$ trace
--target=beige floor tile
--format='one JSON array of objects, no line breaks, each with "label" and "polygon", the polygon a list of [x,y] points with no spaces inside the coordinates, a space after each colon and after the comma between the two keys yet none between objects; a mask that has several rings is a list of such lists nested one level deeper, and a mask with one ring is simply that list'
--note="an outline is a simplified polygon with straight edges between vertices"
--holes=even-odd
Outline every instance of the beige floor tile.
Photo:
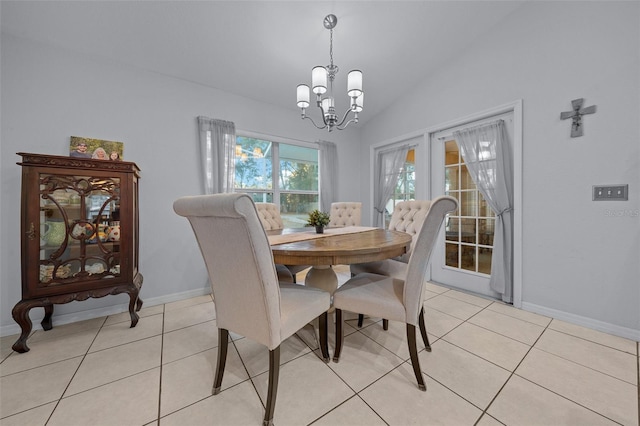
[{"label": "beige floor tile", "polygon": [[480,420],[473,426],[503,426],[504,424],[500,422],[488,414],[484,413]]},{"label": "beige floor tile", "polygon": [[485,298],[460,291],[455,290],[451,290],[446,293],[446,296],[462,301],[481,307],[487,307],[493,303],[492,299]]},{"label": "beige floor tile", "polygon": [[580,425],[615,425],[616,423],[592,411],[548,390],[518,376],[514,375],[509,381],[488,410],[488,413],[506,425],[549,425],[560,426],[565,425],[569,426]]},{"label": "beige floor tile", "polygon": [[165,308],[166,312],[171,312],[169,311],[177,310],[193,306],[204,303],[212,303],[212,298],[211,294],[204,295],[195,297],[173,302],[167,303],[165,304]]},{"label": "beige floor tile", "polygon": [[[247,381],[224,391],[217,395],[208,397],[160,419],[159,426],[193,426],[206,425],[219,426],[238,425],[260,425],[264,416],[264,408],[251,383]],[[279,408],[276,403],[276,417]],[[282,423],[275,423],[280,426]]]},{"label": "beige floor tile", "polygon": [[[163,416],[186,407],[212,395],[212,388],[215,376],[217,361],[217,349],[213,349],[164,365],[163,364],[162,379],[161,414]],[[221,388],[224,394],[224,390],[235,386],[249,378],[234,345],[229,345],[226,364]]]},{"label": "beige floor tile", "polygon": [[[244,339],[234,342],[236,348],[251,378],[268,371],[269,367],[269,351],[267,347],[249,339]],[[296,336],[292,336],[281,343],[280,352],[280,361],[281,365],[308,353],[312,351],[301,339]]]},{"label": "beige floor tile", "polygon": [[206,302],[178,309],[169,310],[165,312],[164,333],[201,323],[211,321],[215,319],[215,308],[213,302]]},{"label": "beige floor tile", "polygon": [[480,408],[485,409],[510,376],[510,372],[466,351],[443,340],[439,340],[432,345],[432,352],[419,352],[419,358],[422,371],[432,378]]},{"label": "beige floor tile", "polygon": [[426,329],[429,335],[433,334],[434,336],[441,337],[445,335],[458,326],[463,323],[463,320],[434,309],[425,306],[424,311]]},{"label": "beige floor tile", "polygon": [[361,333],[355,333],[344,338],[340,358],[338,363],[332,361],[328,366],[353,389],[357,391],[361,390],[392,370],[402,363],[403,359],[378,344]]},{"label": "beige floor tile", "polygon": [[340,425],[359,426],[382,426],[386,424],[374,411],[363,402],[361,398],[354,396],[345,402],[326,414],[316,421],[311,424],[314,426],[336,426]]},{"label": "beige floor tile", "polygon": [[529,345],[533,345],[543,332],[545,328],[541,326],[525,321],[505,315],[495,311],[486,309],[469,319],[468,322]]},{"label": "beige floor tile", "polygon": [[[406,324],[394,321],[389,321],[389,329],[385,331],[381,325],[364,328],[361,332],[399,357],[403,361],[410,359],[406,334]],[[418,352],[424,350],[425,346],[418,328],[416,326],[416,335]],[[435,340],[435,336],[430,336],[430,343]]]},{"label": "beige floor tile", "polygon": [[581,338],[575,337],[551,330],[546,330],[538,342],[536,343],[535,348],[548,352],[589,368],[625,381],[633,385],[637,385],[638,381],[637,369],[638,361],[637,357],[628,353],[592,342]]},{"label": "beige floor tile", "polygon": [[530,348],[529,346],[509,338],[469,323],[464,323],[442,338],[443,339],[497,365],[510,371],[514,370],[518,364],[524,357]]},{"label": "beige floor tile", "polygon": [[48,331],[41,330],[37,330],[29,337],[28,344],[39,341],[50,339],[57,339],[63,336],[79,333],[85,333],[89,334],[93,332],[94,337],[105,322],[105,317],[101,317],[97,318],[58,326],[54,323],[52,329]]},{"label": "beige floor tile", "polygon": [[109,383],[158,367],[160,363],[160,356],[162,340],[160,335],[149,338],[91,353],[86,356],[64,395],[66,397]]},{"label": "beige floor tile", "polygon": [[439,295],[440,293],[433,292],[428,290],[425,290],[424,293],[424,300],[430,299]]},{"label": "beige floor tile", "polygon": [[629,425],[638,424],[638,387],[628,383],[540,350],[533,348],[516,371],[517,374],[549,390],[622,424]]},{"label": "beige floor tile", "polygon": [[[290,425],[304,425],[308,424],[353,396],[354,392],[314,354],[310,353],[283,365],[280,369],[278,392],[274,419],[274,423],[281,426]],[[266,401],[268,378],[268,372],[251,379],[257,389],[262,401]]]},{"label": "beige floor tile", "polygon": [[57,402],[53,402],[39,407],[34,408],[12,416],[3,418],[0,421],[1,426],[42,426],[46,425],[48,419],[55,407]]},{"label": "beige floor tile", "polygon": [[397,368],[361,392],[360,396],[388,425],[473,425],[483,412],[446,388],[428,377],[425,377],[427,392],[419,391],[412,368],[407,362]]},{"label": "beige floor tile", "polygon": [[450,289],[432,282],[427,281],[425,284],[425,289],[431,292],[438,293],[436,294],[441,294],[449,291]]},{"label": "beige floor tile", "polygon": [[[154,315],[162,314],[164,310],[164,304],[157,305],[148,307],[144,307],[139,311],[137,313],[140,319]],[[121,313],[108,316],[104,325],[106,326],[111,325],[122,322],[129,322],[130,324],[131,318],[128,310]]]},{"label": "beige floor tile", "polygon": [[42,367],[36,368],[0,378],[0,416],[5,417],[18,413],[58,400],[62,395],[81,361],[83,357],[78,357]]},{"label": "beige floor tile", "polygon": [[165,364],[218,346],[218,330],[215,321],[209,321],[192,326],[165,333],[163,340],[163,353],[162,362]]},{"label": "beige floor tile", "polygon": [[53,426],[86,425],[89,418],[95,420],[97,424],[108,425],[141,425],[149,422],[157,418],[160,375],[160,369],[157,368],[84,392],[62,399],[46,426]]},{"label": "beige floor tile", "polygon": [[541,315],[519,309],[505,303],[496,301],[487,308],[487,309],[502,313],[502,314],[526,321],[545,327],[551,322],[551,318]]},{"label": "beige floor tile", "polygon": [[90,353],[144,339],[162,334],[163,315],[153,315],[153,316],[142,318],[134,328],[130,328],[129,324],[125,322],[103,327],[98,334],[90,349]]},{"label": "beige floor tile", "polygon": [[10,374],[38,367],[53,364],[68,359],[84,355],[89,348],[95,336],[94,331],[86,331],[88,332],[64,335],[57,339],[48,339],[31,343],[27,341],[30,351],[25,353],[14,353],[4,360],[0,367],[0,376],[4,376]]},{"label": "beige floor tile", "polygon": [[424,301],[425,309],[434,309],[465,321],[483,309],[482,307],[449,297],[445,294]]},{"label": "beige floor tile", "polygon": [[567,334],[597,343],[635,355],[638,355],[636,342],[635,341],[612,335],[584,327],[576,325],[560,320],[554,319],[548,327],[552,329]]}]

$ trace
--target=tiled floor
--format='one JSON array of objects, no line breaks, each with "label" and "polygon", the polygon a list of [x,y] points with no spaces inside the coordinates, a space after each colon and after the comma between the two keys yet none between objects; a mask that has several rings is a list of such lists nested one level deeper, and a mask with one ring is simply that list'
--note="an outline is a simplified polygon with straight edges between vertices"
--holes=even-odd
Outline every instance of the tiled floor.
[{"label": "tiled floor", "polygon": [[[275,420],[276,425],[502,425],[639,425],[638,343],[523,311],[499,303],[429,284],[425,313],[433,351],[419,354],[428,392],[419,392],[409,361],[403,324],[391,323],[388,331],[383,331],[379,319],[366,320],[364,328],[358,330],[353,318],[347,321],[345,343],[340,362],[326,364],[320,360],[313,332],[308,328],[284,342]],[[131,330],[127,313],[56,327],[49,332],[37,331],[29,338],[30,353],[16,354],[9,349],[17,336],[1,338],[0,421],[2,426],[19,425],[261,425],[267,383],[268,353],[265,347],[236,335],[230,347],[222,393],[212,397],[211,392],[218,346],[214,306],[209,295],[159,306],[143,308],[139,325]],[[341,280],[347,279],[348,269],[337,268]],[[330,352],[334,345],[331,331]]]}]

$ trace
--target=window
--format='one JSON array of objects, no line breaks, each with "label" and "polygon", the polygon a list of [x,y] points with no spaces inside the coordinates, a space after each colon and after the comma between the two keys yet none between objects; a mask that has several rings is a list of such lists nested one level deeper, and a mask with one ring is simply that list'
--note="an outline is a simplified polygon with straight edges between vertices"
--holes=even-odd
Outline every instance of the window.
[{"label": "window", "polygon": [[445,194],[455,197],[459,203],[458,209],[447,217],[445,224],[446,228],[446,266],[484,274],[490,274],[495,220],[495,215],[475,185],[460,154],[458,146],[455,140],[446,140],[445,145]]},{"label": "window", "polygon": [[388,227],[393,210],[398,202],[410,200],[415,200],[415,149],[411,148],[407,153],[407,157],[402,171],[398,178],[398,181],[392,198],[386,203],[385,222],[385,227]]},{"label": "window", "polygon": [[249,194],[255,202],[270,202],[279,205],[285,227],[303,227],[306,223],[309,212],[318,208],[319,194],[319,186],[318,149],[272,140],[268,140],[244,136],[236,136],[235,165],[235,192],[241,192]]}]

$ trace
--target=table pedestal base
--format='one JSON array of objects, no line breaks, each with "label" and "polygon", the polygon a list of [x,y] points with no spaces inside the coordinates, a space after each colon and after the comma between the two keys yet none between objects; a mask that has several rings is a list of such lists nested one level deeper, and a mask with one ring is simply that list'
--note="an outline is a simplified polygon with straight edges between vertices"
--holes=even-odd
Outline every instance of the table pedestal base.
[{"label": "table pedestal base", "polygon": [[321,289],[330,292],[332,296],[338,286],[338,279],[336,274],[330,266],[313,266],[308,272],[305,278],[305,285],[308,286]]}]

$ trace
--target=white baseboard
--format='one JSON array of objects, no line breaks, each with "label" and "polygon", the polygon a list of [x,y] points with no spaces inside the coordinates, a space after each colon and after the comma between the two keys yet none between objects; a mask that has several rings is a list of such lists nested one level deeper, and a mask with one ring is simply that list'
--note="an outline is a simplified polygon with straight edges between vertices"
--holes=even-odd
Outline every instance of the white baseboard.
[{"label": "white baseboard", "polygon": [[[128,303],[89,310],[59,315],[54,314],[55,326],[82,321],[117,314],[128,311]],[[142,308],[173,302],[204,295],[210,294],[210,288],[204,288],[147,299],[143,299],[144,303]],[[0,327],[0,337],[8,336],[21,333],[21,327],[16,323]],[[33,331],[42,329],[40,322],[44,316],[43,309],[33,309],[34,315],[30,315],[33,325]]]},{"label": "white baseboard", "polygon": [[628,328],[573,314],[545,307],[534,304],[523,302],[522,307],[523,310],[532,312],[592,329],[632,340],[640,342],[640,330]]}]

